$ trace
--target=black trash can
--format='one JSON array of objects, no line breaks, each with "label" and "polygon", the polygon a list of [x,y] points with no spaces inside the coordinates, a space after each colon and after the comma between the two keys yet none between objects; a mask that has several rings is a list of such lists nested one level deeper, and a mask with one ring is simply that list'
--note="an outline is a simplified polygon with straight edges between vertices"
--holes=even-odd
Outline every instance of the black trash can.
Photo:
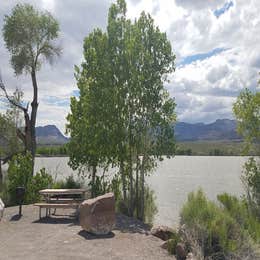
[{"label": "black trash can", "polygon": [[16,198],[19,205],[19,216],[23,215],[22,214],[22,205],[24,200],[25,194],[25,187],[20,186],[22,187],[17,187],[16,190]]}]

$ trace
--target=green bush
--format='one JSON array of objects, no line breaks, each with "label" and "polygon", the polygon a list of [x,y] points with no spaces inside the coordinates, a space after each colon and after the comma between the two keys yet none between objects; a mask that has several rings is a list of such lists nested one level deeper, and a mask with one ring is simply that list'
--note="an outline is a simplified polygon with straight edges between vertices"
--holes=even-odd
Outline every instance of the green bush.
[{"label": "green bush", "polygon": [[[17,203],[16,198],[16,189],[19,185],[26,188],[26,194],[27,192],[27,187],[32,177],[32,158],[30,153],[26,153],[25,155],[21,154],[15,155],[9,163],[7,179],[7,186],[9,197],[8,205],[9,204],[14,205]],[[26,197],[25,199],[25,204],[26,202]]]},{"label": "green bush", "polygon": [[50,188],[52,185],[53,181],[52,176],[47,173],[45,169],[46,168],[43,168],[33,176],[27,186],[26,199],[26,203],[34,203],[38,201],[40,201],[41,197],[39,193],[40,190],[43,189]]},{"label": "green bush", "polygon": [[[154,191],[146,184],[145,183],[144,190],[144,217],[143,221],[147,224],[151,226],[152,226],[154,219],[154,218],[158,211],[156,204],[156,197]],[[117,196],[116,205],[116,210],[121,213],[129,216],[129,211],[130,199],[128,196],[124,202],[123,198],[122,194],[121,194]],[[141,211],[140,213],[141,203],[141,199],[140,197],[136,198],[136,194],[135,192],[133,198],[134,204],[134,208],[135,208],[133,217],[140,219]],[[141,193],[141,188],[139,185],[139,197]],[[114,192],[113,188],[112,191]],[[135,186],[135,181],[134,184]]]},{"label": "green bush", "polygon": [[197,234],[197,240],[199,244],[202,249],[205,256],[217,255],[223,259],[226,259],[225,256],[231,253],[231,254],[237,252],[240,248],[245,240],[245,236],[241,228],[237,222],[225,211],[214,203],[210,201],[208,201],[202,190],[198,190],[200,191],[190,193],[188,197],[188,201],[183,207],[181,213],[181,223],[186,225],[191,230],[193,234]]},{"label": "green bush", "polygon": [[24,203],[27,204],[36,202],[40,200],[39,190],[51,187],[53,181],[51,175],[47,174],[44,168],[39,171],[36,175],[32,176],[32,158],[29,152],[24,155],[22,154],[15,155],[9,163],[7,179],[7,190],[6,188],[7,193],[6,195],[7,205],[14,205],[17,203],[16,196],[16,188],[20,186],[25,187],[26,192],[25,194]]},{"label": "green bush", "polygon": [[244,175],[242,176],[242,180],[246,190],[247,198],[246,198],[248,202],[249,208],[253,214],[257,216],[260,222],[260,163],[256,159],[251,157],[245,164],[244,167]]},{"label": "green bush", "polygon": [[232,196],[226,193],[220,195],[218,195],[218,199],[224,207],[226,211],[230,214],[243,229],[243,230],[247,231],[252,238],[258,243],[260,243],[260,223],[255,215],[251,213],[248,206],[248,202],[244,199],[240,200],[234,196]]},{"label": "green bush", "polygon": [[181,242],[181,240],[180,236],[177,232],[173,232],[173,233],[170,239],[168,240],[167,241],[167,249],[170,254],[175,255],[176,253],[176,247],[179,242]]},{"label": "green bush", "polygon": [[154,220],[154,218],[158,211],[158,209],[156,205],[156,197],[154,191],[150,189],[151,188],[147,185],[145,185],[144,196],[144,202],[145,200],[144,209],[144,219],[145,223],[152,225]]},{"label": "green bush", "polygon": [[79,181],[74,179],[73,175],[68,176],[65,180],[63,180],[55,181],[52,186],[52,188],[57,189],[76,189],[81,188],[83,184]]}]

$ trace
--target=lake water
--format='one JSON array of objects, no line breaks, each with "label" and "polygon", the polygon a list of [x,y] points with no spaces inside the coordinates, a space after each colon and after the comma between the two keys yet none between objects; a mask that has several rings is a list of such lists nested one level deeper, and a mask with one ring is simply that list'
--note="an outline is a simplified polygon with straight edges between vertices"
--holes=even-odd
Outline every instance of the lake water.
[{"label": "lake water", "polygon": [[[162,224],[172,226],[177,226],[179,219],[179,214],[182,206],[185,202],[189,192],[196,190],[200,187],[204,190],[209,199],[216,200],[217,195],[224,192],[239,196],[243,194],[243,187],[240,178],[242,173],[243,165],[247,159],[247,157],[232,157],[196,156],[176,156],[175,158],[169,159],[159,162],[157,169],[146,179],[150,186],[155,192],[157,198],[156,202],[158,209],[158,213],[155,219],[155,224]],[[66,157],[54,157],[48,158],[40,157],[36,159],[36,171],[43,167],[57,179],[62,179],[72,174],[77,176],[77,172],[75,172],[67,166],[68,158]]]}]

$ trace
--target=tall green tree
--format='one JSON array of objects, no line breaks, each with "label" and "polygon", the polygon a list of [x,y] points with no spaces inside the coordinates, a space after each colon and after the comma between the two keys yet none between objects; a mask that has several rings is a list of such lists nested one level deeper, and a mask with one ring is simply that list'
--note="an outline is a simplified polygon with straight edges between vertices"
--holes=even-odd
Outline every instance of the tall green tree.
[{"label": "tall green tree", "polygon": [[[236,117],[238,124],[237,130],[239,134],[243,136],[246,144],[246,152],[252,144],[257,143],[260,147],[260,92],[253,93],[248,89],[246,89],[241,92],[233,106],[233,111]],[[260,152],[259,147],[258,150]]]},{"label": "tall green tree", "polygon": [[1,183],[3,178],[2,171],[2,163],[5,163],[7,158],[12,154],[19,152],[20,144],[17,138],[16,132],[16,128],[14,123],[10,117],[10,116],[2,114],[0,114],[0,185]]},{"label": "tall green tree", "polygon": [[[138,20],[133,23],[126,18],[126,5],[124,1],[118,1],[117,4],[112,5],[109,12],[107,29],[109,41],[109,49],[112,68],[113,82],[116,90],[114,91],[117,103],[115,116],[115,121],[118,125],[116,137],[117,137],[116,143],[119,144],[117,152],[124,184],[125,176],[128,180],[128,187],[124,187],[128,190],[129,200],[129,211],[131,216],[140,199],[141,201],[141,218],[143,218],[144,201],[143,197],[144,191],[144,174],[150,170],[152,166],[155,166],[155,159],[159,157],[163,154],[173,155],[175,147],[174,142],[172,124],[175,119],[175,115],[174,111],[175,105],[174,100],[169,97],[167,92],[164,88],[163,83],[167,78],[167,74],[174,70],[174,61],[175,57],[172,53],[170,44],[165,34],[160,32],[160,30],[155,26],[152,17],[143,12]],[[138,192],[141,185],[140,196]]]},{"label": "tall green tree", "polygon": [[134,23],[126,18],[126,3],[122,0],[118,0],[116,4],[112,4],[109,10],[107,31],[103,32],[98,29],[93,31],[84,41],[84,60],[80,68],[76,67],[76,77],[81,97],[71,99],[71,112],[68,116],[68,123],[67,128],[71,135],[70,150],[70,163],[77,168],[81,165],[93,166],[93,156],[97,166],[108,165],[117,165],[121,178],[123,198],[128,208],[129,216],[135,213],[143,219],[145,179],[145,175],[156,165],[156,159],[166,155],[172,156],[175,150],[174,133],[172,127],[175,117],[175,103],[164,88],[164,84],[168,74],[174,71],[174,61],[175,57],[172,52],[170,43],[167,39],[166,34],[161,32],[155,25],[151,16],[144,13]]},{"label": "tall green tree", "polygon": [[245,141],[245,147],[244,151],[246,156],[253,144],[257,147],[258,157],[251,157],[245,164],[244,169],[244,173],[242,177],[242,180],[246,190],[247,199],[249,206],[249,208],[253,214],[257,216],[260,221],[260,163],[259,159],[260,151],[260,92],[258,91],[254,93],[248,89],[246,89],[241,92],[233,106],[233,111],[235,115],[238,122],[237,130],[239,134],[243,136]]},{"label": "tall green tree", "polygon": [[17,76],[23,73],[29,73],[31,77],[33,90],[33,97],[31,103],[31,110],[29,114],[29,106],[25,107],[21,104],[12,101],[8,94],[4,84],[1,81],[1,87],[9,101],[24,113],[25,123],[25,133],[19,131],[19,136],[23,141],[27,150],[31,152],[33,158],[35,157],[36,147],[36,141],[35,130],[38,106],[38,87],[36,75],[40,68],[44,60],[52,62],[55,56],[59,55],[61,50],[54,42],[59,33],[59,25],[55,18],[48,12],[41,12],[37,10],[32,6],[28,4],[17,4],[13,9],[10,16],[6,15],[4,19],[3,34],[6,47],[11,54],[11,64]]},{"label": "tall green tree", "polygon": [[84,42],[84,55],[86,62],[82,64],[81,69],[75,66],[75,75],[77,80],[77,84],[80,91],[80,96],[78,100],[75,97],[71,98],[71,113],[67,118],[68,120],[67,129],[71,136],[71,140],[69,144],[70,166],[74,169],[85,167],[91,172],[91,188],[93,197],[97,195],[97,191],[95,186],[97,177],[96,174],[98,166],[105,166],[112,154],[110,143],[112,139],[110,137],[110,127],[111,123],[110,116],[113,111],[109,111],[112,106],[108,105],[112,96],[109,92],[109,67],[107,55],[107,36],[101,30],[97,29],[86,38]]},{"label": "tall green tree", "polygon": [[[17,137],[17,129],[21,129],[23,125],[22,126],[22,122],[21,111],[15,106],[11,104],[13,103],[8,103],[7,110],[5,114],[0,114],[0,184],[3,177],[2,174],[2,162],[6,163],[11,156],[24,150],[21,140]],[[18,103],[22,101],[23,93],[20,89],[16,89],[12,97],[13,101]]]}]

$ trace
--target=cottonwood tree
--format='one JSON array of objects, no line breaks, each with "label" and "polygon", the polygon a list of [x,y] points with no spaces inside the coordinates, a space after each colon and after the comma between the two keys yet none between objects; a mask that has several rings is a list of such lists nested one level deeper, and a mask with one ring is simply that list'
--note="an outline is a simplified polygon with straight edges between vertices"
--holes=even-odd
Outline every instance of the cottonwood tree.
[{"label": "cottonwood tree", "polygon": [[151,16],[144,13],[134,22],[126,18],[126,3],[122,0],[118,0],[116,4],[112,4],[109,10],[107,31],[95,30],[84,41],[84,60],[80,68],[76,67],[76,77],[80,93],[79,98],[71,98],[71,112],[68,116],[68,124],[67,128],[71,135],[70,152],[70,161],[76,168],[83,164],[93,166],[93,154],[98,166],[104,164],[117,165],[121,176],[123,199],[127,206],[129,215],[138,212],[138,217],[144,219],[144,194],[145,176],[156,164],[156,160],[164,155],[173,156],[175,149],[174,135],[172,124],[175,119],[175,103],[164,88],[164,84],[168,74],[174,71],[174,61],[175,57],[172,52],[170,43],[167,39],[166,34],[162,33],[155,25]]},{"label": "cottonwood tree", "polygon": [[81,68],[75,67],[75,73],[78,87],[80,91],[80,95],[78,101],[75,97],[71,98],[71,113],[67,118],[68,122],[67,126],[67,130],[70,134],[71,138],[68,151],[70,156],[70,165],[73,169],[77,169],[83,166],[91,171],[91,191],[92,197],[97,196],[96,177],[97,167],[105,165],[112,153],[110,143],[113,139],[110,137],[111,132],[109,128],[112,122],[110,116],[114,112],[110,110],[112,106],[108,104],[113,96],[109,91],[109,67],[107,55],[107,35],[97,29],[86,38],[84,42],[84,51],[85,63],[82,64]]},{"label": "cottonwood tree", "polygon": [[18,139],[16,133],[16,127],[14,122],[10,115],[6,114],[0,114],[0,185],[1,183],[3,178],[2,171],[2,164],[6,163],[10,155],[16,154],[18,152],[22,151],[21,143]]},{"label": "cottonwood tree", "polygon": [[[112,81],[115,88],[115,94],[117,102],[115,108],[115,121],[117,126],[116,143],[120,145],[117,153],[123,178],[128,177],[129,212],[131,216],[135,210],[135,207],[138,212],[138,201],[141,200],[140,211],[140,218],[143,219],[144,201],[144,175],[152,169],[155,165],[155,159],[161,157],[161,155],[173,155],[175,150],[174,133],[172,127],[175,117],[174,109],[175,105],[174,100],[170,98],[167,92],[164,88],[163,84],[167,78],[167,74],[174,70],[174,61],[175,57],[172,53],[170,44],[165,34],[160,31],[154,24],[153,20],[150,15],[143,12],[139,18],[133,23],[126,18],[126,5],[124,1],[118,1],[117,4],[111,6],[109,13],[107,32],[108,31],[109,46]],[[140,188],[140,196],[137,195]],[[136,203],[133,202],[135,197]]]},{"label": "cottonwood tree", "polygon": [[248,159],[244,166],[244,173],[242,177],[242,180],[246,190],[249,208],[258,218],[260,221],[260,164],[259,160],[260,150],[260,92],[254,93],[248,89],[246,89],[241,92],[236,101],[233,105],[233,111],[236,117],[238,123],[237,130],[240,135],[244,137],[245,143],[245,147],[244,151],[246,156],[252,145],[256,145],[258,154],[255,156]]},{"label": "cottonwood tree", "polygon": [[61,51],[60,47],[57,46],[54,41],[58,37],[59,31],[59,25],[55,18],[48,12],[41,12],[37,10],[32,6],[28,4],[17,4],[13,9],[10,16],[6,15],[4,18],[3,35],[6,47],[11,55],[11,64],[17,76],[23,73],[30,74],[32,82],[33,92],[30,112],[29,110],[29,106],[24,106],[20,103],[14,102],[9,95],[5,86],[1,80],[0,86],[9,102],[18,108],[23,111],[25,122],[25,131],[23,132],[18,130],[19,137],[24,143],[27,150],[31,152],[33,158],[35,157],[36,147],[36,141],[35,130],[38,106],[38,87],[36,75],[40,69],[42,64],[45,60],[52,62],[55,56],[59,55]]},{"label": "cottonwood tree", "polygon": [[241,92],[233,106],[233,111],[236,117],[238,125],[237,128],[239,134],[244,138],[246,145],[246,152],[254,142],[260,144],[260,92],[253,93],[248,89],[246,89]]},{"label": "cottonwood tree", "polygon": [[[0,184],[2,179],[2,163],[4,164],[15,154],[23,151],[24,149],[21,141],[17,135],[17,130],[22,128],[22,122],[21,111],[15,106],[11,103],[7,103],[7,109],[5,114],[0,114]],[[22,101],[23,93],[20,89],[16,89],[11,98],[12,102],[20,103]]]}]

